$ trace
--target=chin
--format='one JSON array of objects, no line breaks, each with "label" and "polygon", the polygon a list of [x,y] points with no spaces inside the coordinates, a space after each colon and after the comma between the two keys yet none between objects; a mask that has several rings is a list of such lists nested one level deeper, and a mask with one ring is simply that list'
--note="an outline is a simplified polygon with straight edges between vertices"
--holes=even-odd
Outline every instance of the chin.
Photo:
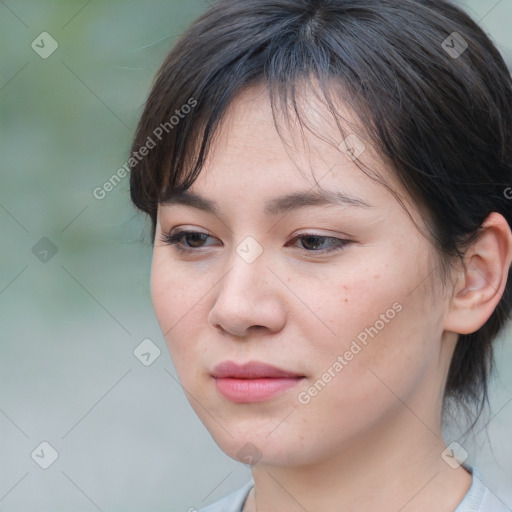
[{"label": "chin", "polygon": [[218,447],[229,457],[242,463],[252,465],[262,465],[283,467],[308,464],[314,461],[310,460],[312,454],[304,450],[302,439],[295,439],[284,429],[280,432],[274,432],[268,436],[268,429],[263,432],[256,432],[254,428],[245,430],[237,433],[230,431],[231,436],[218,426],[207,425],[208,429]]}]

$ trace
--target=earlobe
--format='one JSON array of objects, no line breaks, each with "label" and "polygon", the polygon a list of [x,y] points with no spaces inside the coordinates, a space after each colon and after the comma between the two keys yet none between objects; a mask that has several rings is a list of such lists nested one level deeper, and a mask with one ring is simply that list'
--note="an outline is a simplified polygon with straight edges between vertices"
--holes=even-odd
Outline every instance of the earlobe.
[{"label": "earlobe", "polygon": [[448,313],[445,319],[445,330],[462,334],[470,334],[482,327],[492,314],[499,302],[504,292],[512,259],[512,232],[505,218],[500,214],[492,212],[483,223],[481,231],[477,239],[466,252],[464,260],[464,268],[459,274],[450,303]]}]

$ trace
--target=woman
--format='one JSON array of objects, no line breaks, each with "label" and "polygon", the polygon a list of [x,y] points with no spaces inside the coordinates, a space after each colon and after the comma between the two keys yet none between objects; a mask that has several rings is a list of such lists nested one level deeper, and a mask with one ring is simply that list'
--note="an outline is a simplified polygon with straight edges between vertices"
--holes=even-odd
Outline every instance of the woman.
[{"label": "woman", "polygon": [[161,68],[142,114],[132,148],[131,196],[135,205],[152,218],[154,246],[151,289],[155,311],[179,377],[190,403],[221,449],[233,458],[251,465],[253,481],[204,511],[455,511],[499,512],[510,509],[484,484],[477,469],[464,462],[468,455],[462,444],[443,440],[442,416],[454,406],[474,408],[476,420],[487,397],[487,383],[492,364],[492,343],[510,315],[512,246],[510,194],[512,179],[512,91],[510,74],[492,42],[462,10],[445,1],[315,0],[226,0],[215,3],[182,35]]}]

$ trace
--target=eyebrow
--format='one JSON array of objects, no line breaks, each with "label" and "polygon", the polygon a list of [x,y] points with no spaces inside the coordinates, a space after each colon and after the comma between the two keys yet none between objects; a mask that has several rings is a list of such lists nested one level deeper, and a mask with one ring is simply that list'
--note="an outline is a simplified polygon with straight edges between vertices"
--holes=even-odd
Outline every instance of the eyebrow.
[{"label": "eyebrow", "polygon": [[[274,198],[265,202],[264,211],[265,215],[276,215],[290,212],[290,211],[309,206],[347,206],[363,208],[370,208],[371,205],[359,198],[349,196],[338,191],[318,190],[310,192],[296,192]],[[218,203],[202,196],[189,190],[185,190],[177,193],[172,193],[161,200],[161,204],[166,205],[171,205],[176,204],[190,206],[206,212],[218,215],[220,214],[220,208]]]}]

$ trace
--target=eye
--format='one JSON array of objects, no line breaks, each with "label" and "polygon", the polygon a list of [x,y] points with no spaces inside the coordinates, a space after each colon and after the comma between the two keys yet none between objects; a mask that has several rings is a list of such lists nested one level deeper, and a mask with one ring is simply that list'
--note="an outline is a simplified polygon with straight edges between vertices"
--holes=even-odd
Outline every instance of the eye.
[{"label": "eye", "polygon": [[[181,230],[174,233],[162,233],[161,241],[166,244],[175,246],[177,250],[185,252],[193,252],[194,250],[203,246],[202,242],[211,237],[207,234],[202,232]],[[184,245],[182,240],[188,241],[191,245]]]},{"label": "eye", "polygon": [[[308,253],[324,254],[343,249],[353,241],[334,237],[324,236],[312,233],[302,233],[294,238],[291,242],[300,241],[302,246],[301,249]],[[212,237],[206,233],[194,231],[183,230],[172,233],[162,233],[161,240],[164,244],[175,246],[178,251],[191,253],[195,252],[202,247],[208,247],[204,243],[207,239]],[[325,246],[326,241],[330,243],[325,249],[319,249],[319,246]]]},{"label": "eye", "polygon": [[[312,233],[304,233],[295,237],[294,240],[299,240],[303,248],[308,252],[320,253],[322,254],[344,249],[351,241],[346,239],[342,239],[334,237],[324,236]],[[327,240],[331,243],[330,247],[324,249],[318,250],[318,246],[323,246]]]}]

